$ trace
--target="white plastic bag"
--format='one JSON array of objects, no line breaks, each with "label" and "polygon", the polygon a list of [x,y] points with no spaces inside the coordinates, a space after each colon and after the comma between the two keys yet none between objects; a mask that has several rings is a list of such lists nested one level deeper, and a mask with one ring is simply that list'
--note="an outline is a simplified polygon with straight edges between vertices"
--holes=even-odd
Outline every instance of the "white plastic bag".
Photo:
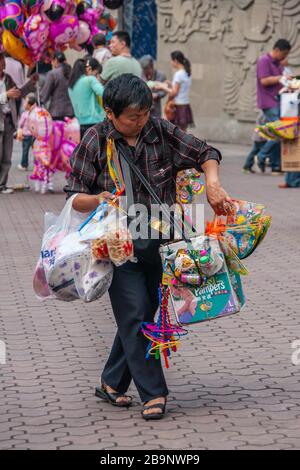
[{"label": "white plastic bag", "polygon": [[284,93],[281,95],[280,102],[280,117],[283,118],[293,118],[298,117],[299,99],[298,100],[299,92],[294,92],[296,93]]},{"label": "white plastic bag", "polygon": [[90,243],[83,241],[78,230],[79,226],[86,218],[86,214],[81,214],[72,208],[73,199],[77,196],[73,195],[67,202],[59,216],[55,218],[53,215],[46,214],[47,220],[45,225],[52,223],[45,232],[42,243],[40,257],[36,269],[33,282],[33,287],[36,294],[40,299],[53,298],[64,301],[71,301],[79,299],[88,302],[95,300],[104,294],[108,289],[111,283],[113,274],[113,265],[109,262],[100,262],[92,259]]}]

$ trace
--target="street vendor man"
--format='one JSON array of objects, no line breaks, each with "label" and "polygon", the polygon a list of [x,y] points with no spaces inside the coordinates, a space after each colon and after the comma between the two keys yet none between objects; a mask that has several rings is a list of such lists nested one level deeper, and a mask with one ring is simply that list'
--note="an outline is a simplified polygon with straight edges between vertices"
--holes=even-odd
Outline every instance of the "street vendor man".
[{"label": "street vendor man", "polygon": [[[205,173],[207,200],[217,215],[228,215],[233,213],[233,202],[221,185],[219,175],[220,152],[192,135],[186,133],[166,120],[150,117],[152,102],[152,93],[145,82],[132,74],[123,74],[109,82],[105,89],[103,101],[107,119],[89,129],[74,152],[71,161],[72,171],[65,190],[69,195],[77,194],[73,201],[73,207],[76,211],[89,213],[95,210],[103,199],[113,199],[114,183],[110,175],[107,159],[108,140],[113,139],[116,149],[121,148],[146,178],[161,201],[171,207],[176,201],[176,173],[182,170],[194,168]],[[102,372],[99,386],[96,387],[96,395],[113,405],[126,408],[132,404],[132,398],[126,394],[132,379],[143,404],[142,417],[147,420],[159,419],[164,416],[168,391],[160,360],[154,358],[146,359],[147,340],[140,331],[142,322],[152,322],[158,307],[158,289],[161,282],[162,268],[158,255],[158,246],[154,243],[153,262],[141,256],[136,263],[128,262],[118,267],[114,266],[114,274],[109,294],[117,326],[117,331],[109,357]],[[122,168],[128,198],[129,187],[128,180],[132,182],[131,189],[134,203],[149,207],[154,202],[129,165]],[[124,173],[129,170],[130,180]]]}]

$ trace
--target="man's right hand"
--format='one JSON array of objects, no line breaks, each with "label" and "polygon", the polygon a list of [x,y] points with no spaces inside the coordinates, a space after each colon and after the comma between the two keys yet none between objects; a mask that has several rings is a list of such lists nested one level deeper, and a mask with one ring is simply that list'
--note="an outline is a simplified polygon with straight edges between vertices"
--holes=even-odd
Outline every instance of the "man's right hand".
[{"label": "man's right hand", "polygon": [[7,91],[7,98],[10,99],[19,99],[21,96],[21,91],[15,87],[12,88]]}]

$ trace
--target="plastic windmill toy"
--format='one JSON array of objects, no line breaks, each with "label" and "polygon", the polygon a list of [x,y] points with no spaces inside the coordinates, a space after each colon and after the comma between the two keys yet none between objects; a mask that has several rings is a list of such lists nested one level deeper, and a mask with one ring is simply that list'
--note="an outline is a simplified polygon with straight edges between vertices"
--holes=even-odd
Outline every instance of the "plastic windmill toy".
[{"label": "plastic windmill toy", "polygon": [[171,352],[176,352],[180,342],[180,338],[188,333],[186,330],[177,325],[172,324],[170,319],[169,308],[168,310],[170,292],[168,287],[161,285],[159,289],[159,294],[160,310],[156,323],[143,323],[141,328],[142,332],[147,339],[149,339],[149,344],[146,353],[146,358],[149,359],[151,355],[155,355],[155,359],[160,360],[161,353],[164,357],[166,368],[169,368],[169,359],[171,355]]}]

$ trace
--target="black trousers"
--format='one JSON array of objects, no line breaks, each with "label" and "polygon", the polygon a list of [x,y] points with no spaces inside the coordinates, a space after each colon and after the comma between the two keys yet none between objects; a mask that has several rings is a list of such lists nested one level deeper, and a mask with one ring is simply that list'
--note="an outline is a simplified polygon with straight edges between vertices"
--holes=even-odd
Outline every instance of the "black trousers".
[{"label": "black trousers", "polygon": [[142,403],[154,398],[169,395],[163,372],[161,362],[152,356],[146,360],[146,349],[149,342],[140,331],[141,322],[152,322],[158,307],[158,289],[161,281],[162,271],[161,265],[151,265],[140,261],[136,263],[128,262],[122,266],[114,268],[114,276],[109,292],[113,310],[118,329],[109,358],[102,373],[102,381],[120,393],[125,393],[133,380],[140,396]]}]

